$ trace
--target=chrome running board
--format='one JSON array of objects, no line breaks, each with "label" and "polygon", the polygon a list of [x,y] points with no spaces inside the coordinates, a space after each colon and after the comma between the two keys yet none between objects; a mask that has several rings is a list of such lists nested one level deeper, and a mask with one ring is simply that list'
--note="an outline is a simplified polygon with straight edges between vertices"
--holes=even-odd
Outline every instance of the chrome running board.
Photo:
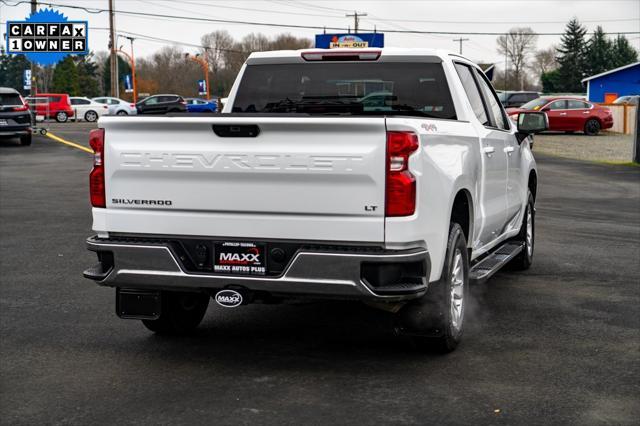
[{"label": "chrome running board", "polygon": [[479,262],[472,266],[470,270],[470,282],[473,284],[483,283],[487,280],[504,266],[524,249],[524,243],[511,241],[504,244]]}]

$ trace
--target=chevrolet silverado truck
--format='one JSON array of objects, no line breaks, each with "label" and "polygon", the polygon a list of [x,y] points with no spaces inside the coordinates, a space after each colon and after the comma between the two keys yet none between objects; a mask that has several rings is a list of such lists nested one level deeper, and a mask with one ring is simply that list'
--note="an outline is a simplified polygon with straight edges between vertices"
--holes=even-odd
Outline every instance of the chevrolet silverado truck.
[{"label": "chevrolet silverado truck", "polygon": [[116,289],[116,312],[120,317],[141,320],[152,332],[173,334],[190,332],[200,324],[211,299],[229,309],[254,302],[274,303],[296,298],[359,300],[394,313],[396,331],[423,347],[452,351],[462,337],[470,284],[485,280],[508,263],[513,269],[526,269],[531,265],[534,247],[535,202],[538,178],[530,144],[532,134],[548,128],[544,112],[520,113],[517,124],[510,121],[488,79],[476,65],[461,56],[433,49],[351,49],[260,52],[251,54],[238,75],[222,114],[177,114],[153,117],[102,117],[89,139],[96,156],[90,176],[90,195],[95,235],[87,240],[88,249],[97,253],[98,263],[83,273],[85,277]]}]

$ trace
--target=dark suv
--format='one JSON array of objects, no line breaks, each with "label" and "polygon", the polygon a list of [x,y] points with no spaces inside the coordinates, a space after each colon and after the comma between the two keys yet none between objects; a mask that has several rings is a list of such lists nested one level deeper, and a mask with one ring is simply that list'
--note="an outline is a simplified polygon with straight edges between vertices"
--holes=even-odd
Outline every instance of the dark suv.
[{"label": "dark suv", "polygon": [[185,101],[180,95],[164,94],[159,95],[154,95],[146,98],[140,101],[136,104],[137,114],[162,114],[176,112],[186,112],[187,110]]},{"label": "dark suv", "polygon": [[527,91],[515,91],[511,92],[507,91],[498,93],[498,97],[501,102],[505,108],[518,107],[522,106],[524,104],[540,97],[539,92]]},{"label": "dark suv", "polygon": [[31,137],[32,115],[27,105],[21,96],[19,92],[11,88],[0,87],[0,138],[20,137],[21,145],[31,145]]}]

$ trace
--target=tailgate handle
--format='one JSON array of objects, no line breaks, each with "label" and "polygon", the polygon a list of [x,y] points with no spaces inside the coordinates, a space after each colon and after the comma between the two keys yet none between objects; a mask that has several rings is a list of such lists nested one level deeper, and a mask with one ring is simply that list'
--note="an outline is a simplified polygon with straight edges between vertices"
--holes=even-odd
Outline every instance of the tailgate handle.
[{"label": "tailgate handle", "polygon": [[257,137],[260,132],[260,128],[256,125],[244,125],[240,124],[236,125],[221,125],[213,124],[212,128],[215,134],[220,137]]}]

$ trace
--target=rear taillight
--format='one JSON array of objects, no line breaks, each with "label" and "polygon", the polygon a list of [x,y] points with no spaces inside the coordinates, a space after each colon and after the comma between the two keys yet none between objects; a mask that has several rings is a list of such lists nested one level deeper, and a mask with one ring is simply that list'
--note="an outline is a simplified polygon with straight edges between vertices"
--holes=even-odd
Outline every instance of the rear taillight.
[{"label": "rear taillight", "polygon": [[94,160],[93,167],[90,173],[90,195],[91,205],[94,207],[106,207],[105,183],[104,172],[104,129],[95,129],[90,131],[89,143],[94,152]]},{"label": "rear taillight", "polygon": [[27,105],[21,105],[23,106],[19,106],[13,107],[13,111],[16,112],[28,111],[28,109],[29,109]]},{"label": "rear taillight", "polygon": [[135,108],[137,106],[134,104],[130,104],[128,105],[132,108]]},{"label": "rear taillight", "polygon": [[416,202],[416,179],[408,169],[409,156],[419,149],[419,142],[416,134],[408,131],[388,131],[387,136],[386,181],[386,190],[385,215],[389,217],[408,216],[414,214]]}]

